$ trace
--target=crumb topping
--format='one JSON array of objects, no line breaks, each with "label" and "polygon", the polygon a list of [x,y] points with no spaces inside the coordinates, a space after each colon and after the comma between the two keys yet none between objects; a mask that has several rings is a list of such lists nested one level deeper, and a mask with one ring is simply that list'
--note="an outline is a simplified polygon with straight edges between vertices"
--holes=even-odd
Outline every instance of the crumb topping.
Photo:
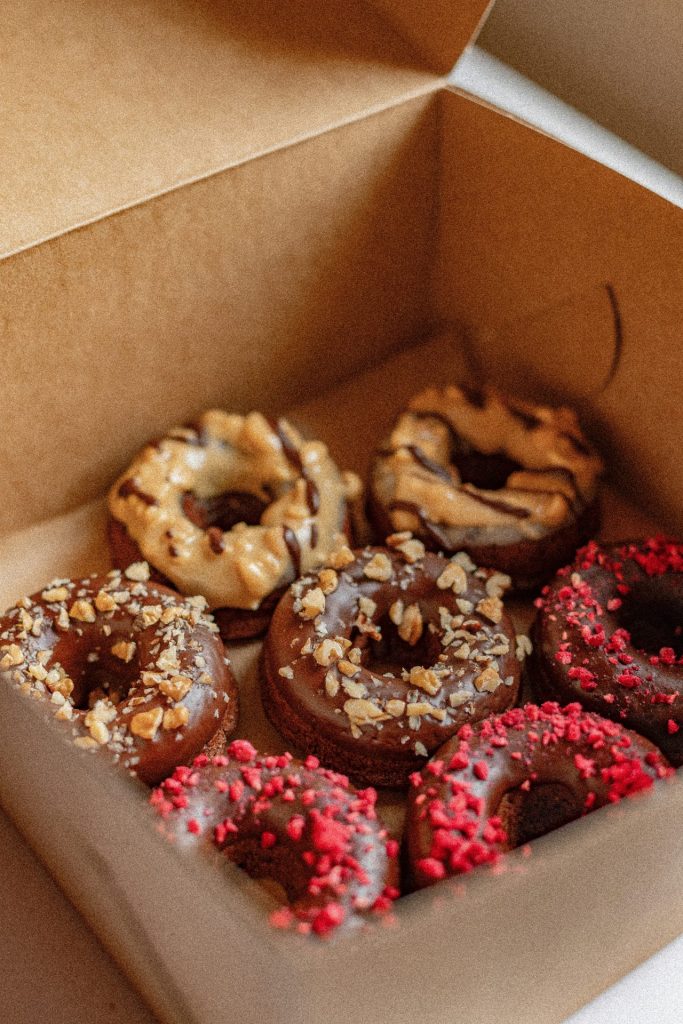
[{"label": "crumb topping", "polygon": [[247,740],[238,740],[229,745],[226,755],[196,757],[191,767],[180,767],[154,791],[150,801],[162,819],[164,832],[172,841],[216,846],[226,857],[286,884],[290,902],[270,915],[273,926],[323,937],[367,915],[386,914],[399,892],[392,883],[399,847],[377,818],[374,789],[354,790],[346,777],[321,767],[312,755],[302,763],[294,760],[291,755],[261,756]]},{"label": "crumb topping", "polygon": [[419,885],[426,885],[450,875],[465,873],[482,864],[494,865],[512,844],[499,810],[500,792],[528,792],[559,777],[575,793],[583,814],[649,789],[655,780],[673,774],[665,758],[646,741],[613,722],[586,711],[577,703],[562,707],[551,701],[540,706],[529,704],[489,718],[472,727],[466,724],[424,769],[411,775],[408,821],[412,867]]}]

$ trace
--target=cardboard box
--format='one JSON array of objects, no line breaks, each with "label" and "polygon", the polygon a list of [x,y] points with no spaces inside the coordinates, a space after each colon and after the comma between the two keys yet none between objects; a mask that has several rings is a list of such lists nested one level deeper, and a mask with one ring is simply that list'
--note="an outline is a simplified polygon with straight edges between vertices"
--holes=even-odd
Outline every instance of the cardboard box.
[{"label": "cardboard box", "polygon": [[[0,75],[17,104],[8,112],[0,158],[3,204],[1,426],[6,440],[0,474],[7,500],[0,510],[0,560],[4,603],[56,574],[84,573],[105,563],[102,493],[141,442],[209,405],[286,412],[327,440],[342,463],[363,470],[370,449],[399,404],[419,383],[483,373],[524,393],[573,401],[599,439],[624,500],[611,497],[608,527],[616,537],[652,523],[681,530],[680,409],[683,221],[679,210],[605,168],[442,83],[485,10],[482,0],[408,0],[215,3],[199,0],[50,4],[45,0],[11,0],[3,13],[8,44]],[[263,890],[228,865],[224,877],[164,846],[154,834],[134,784],[79,754],[36,720],[37,708],[6,687],[0,690],[0,800],[161,1018],[172,1022],[407,1021],[558,1021],[683,929],[680,778],[643,800],[589,817],[537,842],[530,860],[511,854],[505,873],[444,885],[400,901],[397,928],[378,928],[329,944],[302,943],[267,927]],[[254,647],[241,653],[243,687],[253,684]]]}]

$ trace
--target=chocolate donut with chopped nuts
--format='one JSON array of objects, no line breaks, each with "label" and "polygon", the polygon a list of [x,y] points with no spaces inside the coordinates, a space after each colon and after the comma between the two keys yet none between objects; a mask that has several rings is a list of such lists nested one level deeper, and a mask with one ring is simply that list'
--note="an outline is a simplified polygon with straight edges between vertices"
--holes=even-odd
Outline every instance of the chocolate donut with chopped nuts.
[{"label": "chocolate donut with chopped nuts", "polygon": [[523,644],[519,642],[500,598],[510,579],[494,571],[476,568],[467,555],[458,552],[452,559],[426,551],[422,542],[405,533],[390,536],[387,548],[339,549],[318,574],[305,576],[290,587],[275,610],[264,648],[262,695],[266,714],[291,746],[319,756],[321,762],[369,785],[404,787],[410,774],[464,724],[505,709],[515,703],[519,686]]},{"label": "chocolate donut with chopped nuts", "polygon": [[122,568],[142,558],[153,567],[155,579],[188,594],[202,594],[207,600],[225,640],[256,636],[265,630],[276,602],[289,581],[323,564],[338,536],[347,527],[347,498],[357,497],[361,482],[352,474],[342,474],[321,441],[305,441],[285,419],[270,421],[258,412],[241,415],[215,410],[205,412],[193,426],[174,429],[142,450],[109,493],[109,537],[115,564]]},{"label": "chocolate donut with chopped nuts", "polygon": [[515,590],[531,590],[572,557],[578,546],[595,533],[598,525],[597,489],[603,462],[587,442],[572,409],[541,406],[500,394],[493,387],[476,390],[453,385],[442,388],[432,387],[413,397],[373,462],[368,510],[381,538],[393,530],[410,529],[432,549],[447,552],[466,550],[477,564],[491,565],[510,575]]},{"label": "chocolate donut with chopped nuts", "polygon": [[160,781],[178,765],[196,755],[220,728],[230,734],[237,725],[238,701],[237,687],[215,625],[201,597],[184,598],[163,586],[150,582],[147,563],[134,563],[125,570],[79,580],[56,580],[34,596],[22,598],[0,618],[0,676],[22,692],[43,704],[77,747],[103,754],[150,786]]},{"label": "chocolate donut with chopped nuts", "polygon": [[298,762],[288,753],[273,756],[259,754],[247,740],[234,740],[224,752],[210,758],[201,754],[190,767],[179,767],[152,795],[151,802],[162,819],[159,831],[178,847],[216,850],[254,877],[276,880],[287,893],[288,904],[270,914],[272,925],[325,937],[340,927],[350,929],[373,915],[385,913],[398,895],[397,841],[390,838],[375,810],[376,794],[372,789],[356,791],[345,776],[321,767],[312,755]]}]

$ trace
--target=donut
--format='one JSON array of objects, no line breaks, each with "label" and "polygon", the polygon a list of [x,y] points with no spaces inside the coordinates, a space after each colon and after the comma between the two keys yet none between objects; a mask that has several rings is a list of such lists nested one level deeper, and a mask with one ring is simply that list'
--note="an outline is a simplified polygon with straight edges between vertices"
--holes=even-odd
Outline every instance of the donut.
[{"label": "donut", "polygon": [[458,553],[451,559],[426,551],[422,542],[405,533],[389,536],[387,548],[339,549],[328,567],[293,584],[277,605],[264,646],[262,697],[267,716],[291,746],[316,754],[322,762],[365,784],[405,788],[409,775],[464,723],[502,710],[516,702],[527,637],[517,637],[500,598],[510,579],[500,573],[476,568],[466,554]]},{"label": "donut", "polygon": [[560,570],[537,601],[538,612],[534,627],[535,651],[531,667],[536,695],[564,701],[577,700],[588,708],[622,723],[649,738],[675,766],[683,765],[683,544],[661,536],[642,541],[607,545],[591,542],[578,552],[573,564]]},{"label": "donut", "polygon": [[171,430],[166,436],[147,445],[113,486],[109,495],[109,536],[115,564],[122,568],[143,558],[153,567],[156,578],[186,594],[202,594],[207,600],[225,640],[256,636],[266,628],[276,601],[290,581],[322,564],[347,523],[347,499],[357,494],[359,482],[353,474],[342,474],[321,441],[305,441],[285,419],[270,421],[256,411],[244,416],[215,410],[205,412],[194,425]]},{"label": "donut", "polygon": [[184,598],[162,586],[150,582],[146,563],[134,563],[125,570],[78,580],[56,579],[38,593],[21,599],[0,620],[0,673],[16,688],[46,706],[77,747],[102,754],[147,784],[156,784],[176,767],[198,753],[221,725],[228,732],[234,731],[238,715],[238,691],[214,622],[206,611],[203,597]]},{"label": "donut", "polygon": [[247,740],[235,740],[224,753],[210,758],[200,754],[191,767],[180,767],[153,792],[151,802],[162,819],[160,831],[169,840],[184,848],[214,848],[255,877],[277,881],[284,889],[289,903],[271,915],[272,924],[325,936],[341,926],[357,925],[372,914],[386,912],[398,893],[397,842],[391,839],[376,814],[374,790],[355,791],[345,776],[320,767],[317,759],[309,755],[303,763],[289,755],[261,756]]},{"label": "donut", "polygon": [[479,391],[453,386],[430,388],[415,396],[398,418],[391,433],[376,456],[372,465],[368,511],[380,537],[397,530],[412,530],[429,548],[449,553],[464,549],[478,565],[493,566],[511,576],[515,590],[532,589],[573,557],[577,547],[595,533],[598,523],[597,488],[602,462],[588,444],[571,409],[537,405],[504,396],[490,387]]},{"label": "donut", "polygon": [[464,728],[441,748],[423,770],[412,775],[408,801],[405,837],[406,862],[412,888],[424,888],[443,878],[468,872],[479,865],[495,865],[505,851],[518,847],[593,810],[650,788],[654,780],[669,775],[672,770],[663,755],[643,737],[574,703],[563,707],[551,701],[540,705],[528,704]]}]

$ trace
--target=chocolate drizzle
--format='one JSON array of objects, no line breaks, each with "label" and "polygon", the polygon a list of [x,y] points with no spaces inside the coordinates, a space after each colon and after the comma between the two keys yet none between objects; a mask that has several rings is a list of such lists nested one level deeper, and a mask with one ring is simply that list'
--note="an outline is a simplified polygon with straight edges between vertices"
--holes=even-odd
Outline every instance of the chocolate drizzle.
[{"label": "chocolate drizzle", "polygon": [[138,485],[134,478],[131,477],[123,481],[118,490],[119,497],[124,498],[131,496],[135,496],[149,506],[154,506],[158,505],[157,499],[143,491]]},{"label": "chocolate drizzle", "polygon": [[316,516],[320,507],[320,497],[319,490],[315,482],[309,476],[306,468],[303,463],[298,449],[283,429],[279,420],[268,419],[269,425],[280,441],[285,456],[305,482],[306,488],[306,500],[311,514]]},{"label": "chocolate drizzle", "polygon": [[416,516],[423,530],[437,546],[446,550],[450,550],[450,542],[446,534],[438,526],[429,519],[424,511],[416,504],[410,501],[396,500],[391,503],[390,508],[391,511],[406,511]]},{"label": "chocolate drizzle", "polygon": [[301,549],[296,535],[292,529],[288,526],[283,526],[283,538],[291,559],[295,572],[296,577],[301,576]]},{"label": "chocolate drizzle", "polygon": [[419,446],[413,444],[404,446],[414,459],[418,463],[429,472],[435,475],[452,485],[455,483],[446,469],[430,458],[425,454]]},{"label": "chocolate drizzle", "polygon": [[510,504],[506,502],[490,498],[474,492],[464,485],[460,490],[469,497],[483,505],[490,507],[505,514],[508,514],[516,518],[523,519],[528,518],[531,514],[529,510]]},{"label": "chocolate drizzle", "polygon": [[225,550],[223,530],[216,526],[210,526],[206,531],[211,549],[215,554],[220,554]]}]

